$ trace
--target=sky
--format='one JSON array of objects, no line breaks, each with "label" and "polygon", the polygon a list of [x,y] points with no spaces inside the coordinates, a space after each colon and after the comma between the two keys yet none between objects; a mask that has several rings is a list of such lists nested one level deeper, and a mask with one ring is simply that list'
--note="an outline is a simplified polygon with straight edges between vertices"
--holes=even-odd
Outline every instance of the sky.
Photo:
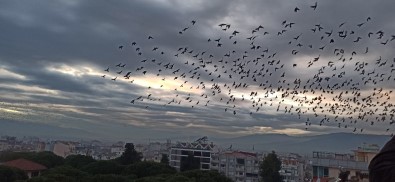
[{"label": "sky", "polygon": [[[136,0],[132,1],[120,0],[55,0],[22,1],[6,0],[0,2],[0,134],[23,136],[40,136],[121,139],[137,139],[197,136],[229,137],[273,133],[301,136],[343,132],[353,132],[357,134],[392,134],[394,129],[392,124],[394,97],[392,91],[395,79],[393,73],[395,37],[394,0],[365,1],[355,0],[342,1],[288,0],[193,0]],[[129,72],[129,78],[123,77]]]}]

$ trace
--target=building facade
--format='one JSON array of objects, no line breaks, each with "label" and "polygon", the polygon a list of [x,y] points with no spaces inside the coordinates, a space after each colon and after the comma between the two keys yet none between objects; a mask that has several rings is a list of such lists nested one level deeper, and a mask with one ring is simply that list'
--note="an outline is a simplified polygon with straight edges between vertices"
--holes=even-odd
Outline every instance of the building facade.
[{"label": "building facade", "polygon": [[200,170],[210,170],[211,168],[211,158],[215,145],[212,143],[208,144],[207,142],[200,140],[198,140],[194,142],[178,142],[173,146],[171,147],[170,152],[170,158],[169,156],[170,166],[171,166],[175,168],[179,171],[181,170],[181,165],[182,161],[187,159],[186,158],[190,155],[191,155],[195,158],[197,158],[200,162]]},{"label": "building facade", "polygon": [[317,181],[319,178],[321,182],[333,181],[337,179],[341,171],[349,172],[349,180],[357,181],[362,182],[368,182],[369,178],[368,167],[371,160],[379,151],[378,145],[373,145],[363,144],[363,146],[358,148],[357,150],[353,150],[354,153],[348,154],[343,154],[327,152],[313,152],[313,156],[310,160],[313,170],[313,181]]},{"label": "building facade", "polygon": [[259,156],[255,153],[239,151],[224,151],[222,152],[213,153],[212,158],[211,169],[216,170],[236,182],[259,182]]},{"label": "building facade", "polygon": [[303,181],[304,177],[304,169],[305,167],[303,158],[300,155],[291,153],[289,154],[283,155],[279,156],[279,157],[281,161],[281,169],[279,172],[283,180],[283,182],[296,182]]}]

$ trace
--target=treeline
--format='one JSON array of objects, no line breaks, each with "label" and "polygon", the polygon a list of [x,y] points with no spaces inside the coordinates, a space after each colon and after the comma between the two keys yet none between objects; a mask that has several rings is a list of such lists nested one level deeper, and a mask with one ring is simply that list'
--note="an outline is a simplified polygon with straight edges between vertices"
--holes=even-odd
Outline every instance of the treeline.
[{"label": "treeline", "polygon": [[232,180],[215,171],[211,171],[189,170],[177,173],[176,169],[168,165],[168,160],[162,160],[162,163],[158,163],[149,161],[141,161],[141,153],[135,152],[133,144],[125,146],[125,150],[121,157],[111,160],[104,161],[100,160],[96,160],[89,156],[77,155],[71,155],[65,158],[57,156],[51,152],[15,152],[6,152],[0,153],[0,162],[23,158],[36,162],[49,168],[38,177],[34,177],[30,179],[20,170],[3,166],[0,167],[0,181],[3,182],[15,181],[40,182],[127,182],[155,182],[159,181],[170,182],[231,182]]}]

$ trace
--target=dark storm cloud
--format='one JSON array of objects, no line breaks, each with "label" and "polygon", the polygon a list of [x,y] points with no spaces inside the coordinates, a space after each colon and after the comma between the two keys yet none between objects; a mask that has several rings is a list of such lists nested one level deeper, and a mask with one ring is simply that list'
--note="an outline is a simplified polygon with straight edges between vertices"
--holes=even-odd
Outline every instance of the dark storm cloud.
[{"label": "dark storm cloud", "polygon": [[[53,112],[63,116],[54,123],[65,122],[64,118],[74,120],[68,125],[96,132],[102,128],[88,127],[96,124],[108,127],[114,124],[113,132],[123,124],[145,130],[153,129],[170,131],[174,129],[178,131],[185,129],[186,133],[198,129],[212,134],[240,131],[245,132],[254,131],[258,127],[270,127],[274,129],[286,129],[292,126],[304,130],[303,122],[298,120],[296,115],[282,114],[269,107],[262,107],[263,113],[247,114],[256,108],[226,106],[215,100],[222,97],[228,99],[226,93],[214,96],[207,108],[201,105],[193,107],[201,94],[191,93],[194,101],[190,103],[163,105],[172,100],[177,91],[148,91],[145,86],[109,81],[116,76],[121,79],[123,75],[115,75],[117,63],[126,63],[125,71],[133,71],[132,78],[141,77],[141,72],[133,72],[137,67],[144,66],[148,73],[155,75],[160,67],[154,63],[144,64],[140,61],[144,59],[173,64],[183,72],[187,73],[194,68],[183,63],[187,61],[199,63],[191,58],[193,54],[204,51],[214,55],[214,60],[218,61],[230,50],[236,50],[239,56],[246,49],[249,53],[249,58],[258,57],[262,52],[251,51],[247,37],[251,36],[251,30],[262,24],[271,35],[265,36],[260,35],[255,42],[269,49],[271,53],[278,52],[278,57],[285,66],[283,70],[273,75],[272,84],[276,86],[282,72],[286,72],[287,79],[300,78],[305,81],[318,70],[307,71],[307,62],[320,54],[321,60],[315,64],[325,65],[327,60],[335,59],[331,51],[318,51],[305,48],[309,44],[313,44],[316,48],[326,45],[326,49],[342,48],[349,54],[355,50],[362,61],[373,62],[381,56],[392,61],[394,44],[380,45],[382,41],[388,40],[395,31],[392,8],[395,4],[389,0],[363,2],[355,0],[349,1],[318,1],[318,9],[314,11],[309,7],[316,1],[282,1],[274,0],[258,1],[183,1],[179,0],[161,1],[63,1],[1,1],[0,6],[0,62],[4,69],[26,77],[26,79],[0,76],[1,83],[11,86],[1,90],[2,93],[28,95],[26,102],[40,103],[48,105],[64,105],[77,111],[67,111],[57,107],[45,109],[41,112]],[[333,30],[336,35],[341,22],[345,22],[344,29],[353,30],[363,37],[360,43],[354,43],[352,38],[336,39],[334,44],[329,44],[329,38],[320,39],[324,32]],[[62,65],[78,68],[84,66],[93,68],[96,74],[79,76],[54,71],[49,68],[63,69]],[[304,46],[296,57],[290,54],[294,47],[287,42],[300,34]],[[207,88],[211,87],[209,72],[215,69],[208,65],[208,72],[200,70],[200,80],[191,80],[191,85],[204,81]],[[17,88],[17,84],[29,87],[37,87],[59,92],[54,95],[42,93],[38,95],[25,89]],[[146,100],[132,105],[130,101],[140,96],[145,97],[154,92],[153,99],[166,95],[160,103]],[[285,20],[295,23],[294,27],[279,38],[276,33],[284,28],[280,23]],[[366,38],[367,33],[382,30],[386,33],[382,40]],[[179,47],[187,47],[195,52],[190,55],[182,55],[178,58],[174,57]],[[215,82],[224,83],[240,82],[235,74],[232,80],[224,74]],[[222,49],[206,41],[221,38],[225,45]],[[170,80],[174,77],[173,70],[164,70],[158,78],[167,76]],[[232,23],[232,28],[226,32],[217,27],[221,23]],[[310,30],[317,24],[321,24],[324,30],[315,34]],[[347,79],[357,80],[360,76],[352,72],[350,67]],[[2,102],[12,103],[21,102],[16,98],[1,98]],[[359,29],[356,25],[365,21],[367,17],[371,17],[372,21]],[[240,34],[231,40],[227,38],[233,30],[239,30]],[[108,66],[112,73],[102,80],[99,74],[103,74]],[[179,100],[186,99],[188,93],[179,91]],[[370,57],[365,57],[361,53],[370,46]],[[291,61],[300,61],[296,70],[288,63]],[[326,131],[331,132],[336,131],[337,125],[329,125]],[[333,78],[329,83],[334,84],[346,80]],[[164,55],[152,51],[153,47],[159,47],[159,51],[165,51]],[[185,27],[190,27],[182,36],[177,33]],[[136,47],[141,48],[143,56],[136,55]],[[250,80],[242,80],[252,86],[258,84]],[[236,46],[230,45],[235,39],[240,43]],[[296,13],[292,10],[297,6],[302,10]],[[191,19],[198,21],[193,27],[190,23]],[[138,42],[135,48],[129,44],[134,41]],[[154,40],[147,40],[148,35],[152,35]],[[124,46],[123,50],[117,49],[120,44]],[[233,110],[243,114],[233,115]],[[371,89],[371,86],[364,86],[363,89]],[[369,70],[375,68],[372,62]],[[125,137],[130,133],[121,132]],[[389,68],[379,69],[388,72]],[[248,102],[236,102],[241,105]],[[229,108],[228,112],[224,112],[224,108]],[[203,93],[210,94],[210,89]]]}]

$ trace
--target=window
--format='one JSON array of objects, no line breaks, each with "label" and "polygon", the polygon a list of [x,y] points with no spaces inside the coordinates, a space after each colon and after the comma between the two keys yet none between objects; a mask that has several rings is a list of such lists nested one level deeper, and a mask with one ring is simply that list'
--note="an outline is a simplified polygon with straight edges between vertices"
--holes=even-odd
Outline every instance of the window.
[{"label": "window", "polygon": [[202,169],[209,169],[210,165],[209,167],[209,164],[202,164]]},{"label": "window", "polygon": [[203,163],[210,163],[210,158],[201,158],[200,162],[201,161]]},{"label": "window", "polygon": [[328,177],[329,175],[329,171],[327,167],[319,166],[313,166],[313,176],[316,177]]},{"label": "window", "polygon": [[190,152],[185,150],[182,150],[181,153],[181,155],[189,155]]},{"label": "window", "polygon": [[39,172],[37,171],[35,171],[30,174],[32,175],[30,176],[35,177],[39,175]]},{"label": "window", "polygon": [[210,157],[210,155],[211,157],[210,152],[202,152],[202,155],[205,157]]},{"label": "window", "polygon": [[194,154],[194,156],[201,156],[203,154],[199,151],[195,151]]},{"label": "window", "polygon": [[243,159],[237,158],[236,160],[237,164],[245,165],[243,164],[245,164],[245,160]]},{"label": "window", "polygon": [[250,173],[246,173],[246,177],[258,177],[258,174]]}]

